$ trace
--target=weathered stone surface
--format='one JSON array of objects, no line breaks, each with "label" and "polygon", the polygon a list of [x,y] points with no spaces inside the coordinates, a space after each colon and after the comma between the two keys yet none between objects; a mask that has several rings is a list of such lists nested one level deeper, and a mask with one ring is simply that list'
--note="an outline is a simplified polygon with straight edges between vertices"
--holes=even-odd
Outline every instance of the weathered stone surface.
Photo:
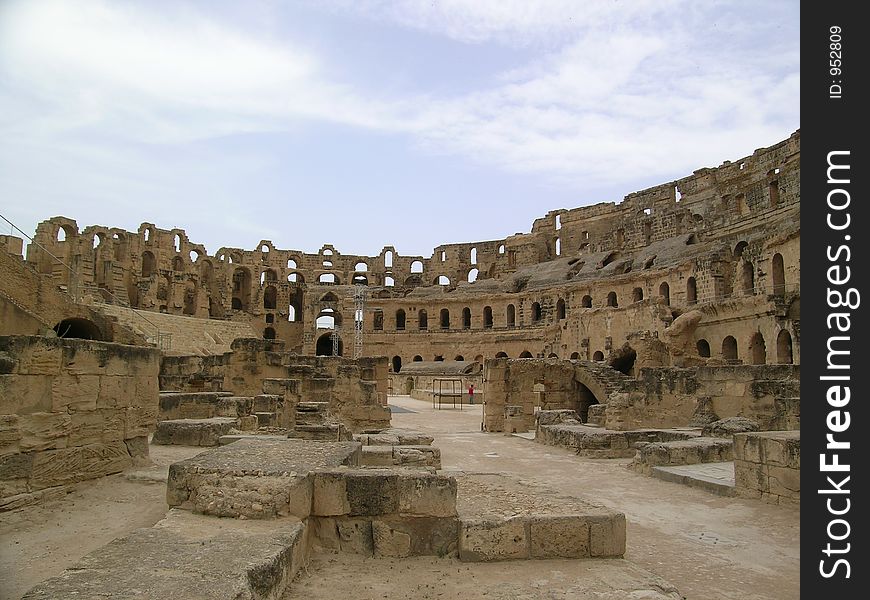
[{"label": "weathered stone surface", "polygon": [[294,519],[265,522],[218,520],[173,509],[167,517],[152,528],[138,530],[87,555],[71,568],[31,589],[24,597],[29,600],[80,597],[116,599],[129,598],[162,598],[173,600],[200,598],[235,600],[249,600],[280,597],[305,562],[306,548],[303,523]]},{"label": "weathered stone surface", "polygon": [[731,439],[708,437],[699,437],[690,439],[665,442],[637,442],[636,447],[636,454],[631,466],[634,470],[648,475],[652,467],[664,465],[683,465],[714,462],[724,462],[733,460],[733,444]]},{"label": "weathered stone surface", "polygon": [[457,483],[454,478],[442,475],[422,474],[416,475],[400,475],[398,482],[398,513],[419,516],[444,517],[452,517],[457,515],[456,503],[457,495]]},{"label": "weathered stone surface", "polygon": [[622,557],[625,552],[626,544],[626,527],[625,516],[620,513],[612,515],[593,517],[588,517],[590,536],[590,553],[592,557],[601,558],[609,558]]},{"label": "weathered stone surface", "polygon": [[341,516],[350,514],[350,503],[348,499],[346,480],[342,471],[324,471],[314,473],[313,502],[312,514],[318,516]]},{"label": "weathered stone surface", "polygon": [[757,421],[743,417],[730,417],[715,421],[705,425],[702,431],[703,436],[725,437],[730,438],[737,433],[753,432],[758,431],[759,427]]},{"label": "weathered stone surface", "polygon": [[523,519],[491,520],[462,518],[460,522],[459,555],[461,560],[469,562],[520,559],[529,557],[529,544],[527,524]]},{"label": "weathered stone surface", "polygon": [[39,489],[72,483],[122,471],[133,465],[125,443],[118,441],[112,443],[88,445],[41,452],[34,454],[31,482],[32,489]]},{"label": "weathered stone surface", "polygon": [[546,516],[531,519],[529,526],[530,536],[530,557],[538,559],[561,558],[585,558],[590,556],[590,541],[589,524],[586,519],[581,516]]},{"label": "weathered stone surface", "polygon": [[221,437],[237,426],[238,422],[236,418],[224,417],[215,417],[208,419],[190,419],[168,420],[158,422],[152,441],[153,444],[198,446],[217,446]]},{"label": "weathered stone surface", "polygon": [[800,503],[800,431],[773,431],[771,432],[739,433],[734,435],[734,449],[735,491],[741,497],[760,498],[773,504]]}]

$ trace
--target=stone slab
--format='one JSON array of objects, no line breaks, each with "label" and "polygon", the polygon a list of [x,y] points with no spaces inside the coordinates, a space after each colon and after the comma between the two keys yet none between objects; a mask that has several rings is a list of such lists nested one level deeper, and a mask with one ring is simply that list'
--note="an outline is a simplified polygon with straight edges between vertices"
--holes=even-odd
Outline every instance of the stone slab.
[{"label": "stone slab", "polygon": [[266,522],[239,521],[206,517],[175,509],[152,528],[139,529],[87,555],[70,568],[32,588],[24,597],[28,600],[64,598],[99,598],[103,599],[160,598],[167,600],[185,600],[195,598],[246,600],[281,597],[298,570],[307,562],[307,539],[303,522],[292,518]]},{"label": "stone slab", "polygon": [[230,430],[237,427],[239,419],[228,417],[215,417],[203,419],[186,419],[166,420],[158,422],[156,430],[152,439],[152,443],[162,445],[209,446],[217,446],[221,437],[228,434]]},{"label": "stone slab", "polygon": [[736,495],[735,488],[734,462],[722,462],[720,463],[708,463],[693,465],[667,467],[663,466],[653,467],[650,472],[653,477],[664,480],[702,489],[718,495],[728,497]]}]

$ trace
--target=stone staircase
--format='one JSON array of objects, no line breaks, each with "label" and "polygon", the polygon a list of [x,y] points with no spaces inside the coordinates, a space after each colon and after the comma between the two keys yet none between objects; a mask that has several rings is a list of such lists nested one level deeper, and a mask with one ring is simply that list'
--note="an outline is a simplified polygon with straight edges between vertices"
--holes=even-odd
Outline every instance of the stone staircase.
[{"label": "stone staircase", "polygon": [[324,441],[339,441],[352,439],[350,432],[340,423],[329,416],[329,402],[300,402],[296,405],[295,420],[295,426],[287,436],[291,438]]},{"label": "stone staircase", "polygon": [[237,338],[256,338],[260,337],[248,323],[173,315],[133,309],[117,305],[97,304],[94,308],[129,329],[144,336],[150,343],[161,346],[161,339],[165,340],[161,347],[167,355],[211,355],[229,352],[232,341]]}]

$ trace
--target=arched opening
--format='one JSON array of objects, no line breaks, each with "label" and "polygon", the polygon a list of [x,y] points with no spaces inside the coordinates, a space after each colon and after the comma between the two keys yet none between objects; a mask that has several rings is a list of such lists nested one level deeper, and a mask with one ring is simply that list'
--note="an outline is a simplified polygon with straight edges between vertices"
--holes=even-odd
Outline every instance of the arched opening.
[{"label": "arched opening", "polygon": [[593,361],[600,362],[604,361],[604,356],[603,352],[599,351],[596,351],[593,355]]},{"label": "arched opening", "polygon": [[174,256],[172,263],[172,270],[178,272],[184,272],[184,263],[182,257],[178,256]]},{"label": "arched opening", "polygon": [[748,245],[747,241],[741,241],[736,244],[734,251],[734,258],[740,258]]},{"label": "arched opening", "polygon": [[176,234],[174,237],[174,249],[176,253],[180,252],[181,250],[181,246],[182,240],[180,235]]},{"label": "arched opening", "polygon": [[505,246],[504,244],[500,244],[498,248],[498,254],[502,255],[505,254]]},{"label": "arched opening", "polygon": [[[334,345],[333,336],[338,334],[329,331],[329,333],[325,333],[318,338],[316,344],[316,350],[315,354],[318,356],[330,356],[334,355]],[[343,341],[338,337],[338,349],[337,356],[343,356]]]},{"label": "arched opening", "polygon": [[530,351],[524,350],[519,356],[519,358],[533,358],[533,356]]},{"label": "arched opening", "polygon": [[514,304],[508,304],[506,310],[506,319],[507,327],[515,327],[516,319],[516,310]]},{"label": "arched opening", "polygon": [[664,304],[670,306],[669,285],[667,282],[662,282],[659,288],[659,296],[663,298]]},{"label": "arched opening", "polygon": [[233,297],[231,300],[231,308],[234,310],[242,310],[243,308],[242,302],[239,298]]},{"label": "arched opening", "polygon": [[766,364],[766,345],[763,336],[760,332],[755,332],[750,339],[749,348],[749,353],[753,364],[757,365]]},{"label": "arched opening", "polygon": [[394,254],[393,251],[388,250],[384,254],[384,264],[385,268],[391,268],[393,265],[393,258]]},{"label": "arched opening", "polygon": [[291,322],[295,322],[296,320],[296,309],[291,303],[288,307],[288,321]]},{"label": "arched opening", "polygon": [[575,403],[575,410],[579,415],[581,422],[586,423],[588,422],[589,410],[590,407],[599,403],[592,391],[585,385],[583,383],[577,382],[577,395]]},{"label": "arched opening", "polygon": [[467,330],[471,328],[471,311],[469,307],[464,307],[462,313],[462,327]]},{"label": "arched opening", "polygon": [[479,270],[477,268],[473,268],[468,272],[468,276],[467,279],[469,283],[474,283],[477,279],[479,274]]},{"label": "arched opening", "polygon": [[423,360],[422,356],[418,355],[415,355],[412,360],[412,362],[419,362],[423,361]]},{"label": "arched opening", "polygon": [[274,328],[270,327],[266,327],[264,330],[263,334],[263,338],[268,340],[272,340],[276,338],[276,332]]},{"label": "arched opening", "polygon": [[328,292],[320,298],[320,302],[334,303],[338,302],[338,296],[332,292]]},{"label": "arched opening", "polygon": [[359,274],[355,274],[352,279],[352,285],[368,285],[368,279],[365,275]]},{"label": "arched opening", "polygon": [[485,306],[483,310],[483,314],[484,328],[489,329],[493,328],[493,312],[491,306]]},{"label": "arched opening", "polygon": [[265,288],[263,296],[263,305],[264,309],[273,310],[277,308],[277,288],[270,285]]},{"label": "arched opening", "polygon": [[335,274],[331,273],[324,273],[319,275],[318,279],[318,283],[325,284],[338,284],[339,281]]},{"label": "arched opening", "polygon": [[288,275],[287,280],[291,283],[304,283],[304,278],[302,274],[297,272],[293,272]]},{"label": "arched opening", "polygon": [[197,297],[197,289],[193,282],[189,281],[185,285],[184,303],[183,310],[183,314],[190,315],[196,315]]},{"label": "arched opening", "polygon": [[368,267],[367,263],[363,262],[357,262],[354,268],[355,271],[360,273],[364,273],[368,271]]},{"label": "arched opening", "polygon": [[560,257],[561,253],[561,239],[556,237],[555,242],[555,255]]},{"label": "arched opening", "polygon": [[484,358],[483,355],[479,354],[475,356],[474,361],[479,363],[483,363]]},{"label": "arched opening", "polygon": [[633,369],[637,356],[637,352],[631,347],[626,345],[611,355],[610,366],[614,369],[626,375],[633,376],[634,374]]},{"label": "arched opening", "polygon": [[293,270],[297,268],[297,262],[293,258],[289,258],[287,261],[287,268]]},{"label": "arched opening", "polygon": [[566,319],[566,304],[564,300],[560,298],[557,302],[556,307],[557,319],[562,320]]},{"label": "arched opening", "polygon": [[426,310],[422,309],[418,311],[418,330],[428,330],[428,316]]},{"label": "arched opening", "polygon": [[736,339],[732,336],[727,336],[722,343],[722,355],[724,360],[729,361],[736,361],[738,358],[738,348]]},{"label": "arched opening", "polygon": [[643,289],[639,287],[637,287],[633,289],[632,294],[632,298],[633,302],[639,302],[643,300]]},{"label": "arched opening", "polygon": [[687,281],[686,288],[686,295],[688,304],[695,304],[697,301],[697,285],[695,277],[689,277]]},{"label": "arched opening", "polygon": [[155,272],[156,268],[156,260],[153,253],[149,251],[145,251],[142,255],[142,264],[141,273],[142,277],[148,277],[152,276]]},{"label": "arched opening", "polygon": [[457,361],[464,362],[464,359],[465,360],[463,355],[457,355],[454,357],[454,361]]},{"label": "arched opening", "polygon": [[439,362],[443,362],[444,360],[444,359],[443,355],[437,355],[434,357],[434,361]]},{"label": "arched opening", "polygon": [[498,352],[497,354],[496,352],[495,358],[508,358],[508,355],[504,352]]},{"label": "arched opening", "polygon": [[741,284],[744,295],[754,295],[754,268],[751,262],[743,262],[741,274]]},{"label": "arched opening", "polygon": [[790,333],[786,330],[781,330],[777,336],[777,362],[781,364],[793,364],[793,356],[792,339]]},{"label": "arched opening", "polygon": [[774,180],[768,184],[769,189],[769,193],[770,207],[774,208],[778,205],[779,201],[779,194],[778,181]]},{"label": "arched opening", "polygon": [[785,292],[785,282],[783,256],[777,252],[772,259],[772,270],[773,292],[774,295],[783,295]]},{"label": "arched opening", "polygon": [[272,283],[277,282],[277,273],[272,269],[266,269],[261,273],[261,277],[260,281],[261,285],[272,282]]},{"label": "arched opening", "polygon": [[558,355],[555,353],[551,352],[548,356],[547,358],[558,358]]},{"label": "arched opening", "polygon": [[477,250],[476,248],[472,248],[470,252],[470,264],[475,265],[477,264]]},{"label": "arched opening", "polygon": [[395,282],[394,278],[390,276],[386,276],[384,280],[384,286],[387,287],[393,287],[395,286]]},{"label": "arched opening", "polygon": [[395,314],[395,328],[397,331],[401,331],[405,329],[406,323],[406,312],[402,309],[398,309]]},{"label": "arched opening", "polygon": [[749,214],[750,208],[746,198],[745,194],[738,194],[736,197],[737,211],[740,216],[744,216]]},{"label": "arched opening", "polygon": [[578,360],[579,358],[579,353],[577,352],[573,352],[572,354],[571,352],[570,359],[573,360]]},{"label": "arched opening", "polygon": [[103,336],[98,326],[91,321],[81,318],[72,318],[63,320],[52,328],[56,332],[58,337],[65,338],[72,338],[103,341]]},{"label": "arched opening", "polygon": [[420,260],[416,260],[411,263],[410,268],[410,273],[423,273],[424,269],[423,264]]},{"label": "arched opening", "polygon": [[394,373],[399,373],[401,369],[402,363],[401,357],[397,355],[398,356],[393,356],[392,361],[392,369]]},{"label": "arched opening", "polygon": [[384,316],[383,311],[379,309],[375,309],[373,313],[373,329],[376,331],[382,331],[384,327]]},{"label": "arched opening", "polygon": [[448,309],[445,308],[440,310],[440,320],[439,318],[440,325],[441,330],[450,329],[450,315]]},{"label": "arched opening", "polygon": [[618,307],[618,301],[616,291],[612,291],[608,293],[607,300],[607,307]]},{"label": "arched opening", "polygon": [[450,285],[450,280],[448,277],[444,275],[439,275],[433,282],[434,285],[439,285],[446,286]]},{"label": "arched opening", "polygon": [[584,295],[581,300],[581,307],[584,308],[592,308],[592,297],[589,295]]},{"label": "arched opening", "polygon": [[711,355],[711,351],[709,343],[706,339],[699,339],[696,343],[696,348],[698,353],[700,357],[709,358]]},{"label": "arched opening", "polygon": [[233,308],[239,310],[248,310],[250,300],[251,286],[251,274],[249,270],[245,268],[236,268],[232,276],[233,288]]},{"label": "arched opening", "polygon": [[534,302],[531,307],[532,319],[534,323],[541,321],[542,317],[542,311],[540,303]]}]

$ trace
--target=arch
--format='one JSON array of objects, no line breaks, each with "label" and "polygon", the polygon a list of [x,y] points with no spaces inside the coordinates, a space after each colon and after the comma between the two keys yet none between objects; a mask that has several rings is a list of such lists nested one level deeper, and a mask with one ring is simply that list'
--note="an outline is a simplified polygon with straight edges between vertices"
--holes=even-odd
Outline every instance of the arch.
[{"label": "arch", "polygon": [[358,273],[353,275],[352,282],[353,285],[368,285],[368,278],[364,275]]},{"label": "arch", "polygon": [[[318,356],[330,356],[334,355],[334,348],[333,335],[338,335],[333,332],[329,332],[323,334],[317,339],[315,353]],[[338,356],[343,356],[343,342],[339,336],[338,343]]]},{"label": "arch", "polygon": [[320,298],[320,302],[327,302],[334,303],[338,302],[338,297],[332,292],[327,292]]},{"label": "arch", "polygon": [[318,315],[315,322],[317,329],[334,329],[341,324],[341,315],[332,309],[330,308],[324,308]]},{"label": "arch", "polygon": [[479,270],[476,268],[472,268],[468,273],[467,279],[469,283],[474,283],[477,279],[479,274]]},{"label": "arch", "polygon": [[755,286],[754,281],[754,267],[752,263],[748,261],[745,261],[742,266],[741,271],[741,287],[744,295],[753,295]]},{"label": "arch", "polygon": [[390,276],[386,276],[384,280],[384,286],[387,287],[393,287],[395,286],[395,282],[394,278]]},{"label": "arch", "polygon": [[183,260],[181,256],[174,256],[172,263],[172,270],[178,272],[184,272],[184,264]]},{"label": "arch", "polygon": [[777,362],[781,364],[793,364],[793,352],[792,339],[790,333],[786,330],[782,329],[777,336]]},{"label": "arch", "polygon": [[323,284],[340,284],[338,277],[333,273],[321,273],[318,278],[318,283]]},{"label": "arch", "polygon": [[393,259],[394,255],[393,251],[389,250],[384,253],[384,264],[385,268],[391,268],[393,265]]},{"label": "arch", "polygon": [[268,340],[272,340],[276,338],[276,332],[274,328],[272,327],[266,327],[264,330],[263,334],[263,338]]},{"label": "arch", "polygon": [[398,309],[395,313],[395,328],[397,331],[401,331],[405,329],[406,323],[406,312],[402,309]]},{"label": "arch", "polygon": [[501,351],[496,353],[495,358],[508,358],[508,357],[507,353]]},{"label": "arch", "polygon": [[462,327],[467,330],[471,328],[471,311],[469,307],[464,307],[462,311]]},{"label": "arch", "polygon": [[581,302],[581,307],[584,308],[592,308],[592,296],[587,294],[582,297]]},{"label": "arch", "polygon": [[610,291],[607,296],[607,301],[606,305],[609,307],[614,307],[614,308],[618,307],[618,301],[617,296],[615,291]]},{"label": "arch", "polygon": [[454,361],[457,361],[464,362],[465,360],[463,355],[457,355],[454,357]]},{"label": "arch", "polygon": [[188,256],[191,263],[196,263],[200,258],[200,252],[194,249],[189,251]]},{"label": "arch", "polygon": [[152,231],[150,227],[144,229],[142,234],[143,238],[146,243],[151,243]]},{"label": "arch", "polygon": [[269,310],[273,310],[277,308],[277,289],[274,285],[270,285],[265,288],[263,296],[263,308]]},{"label": "arch", "polygon": [[570,359],[573,360],[578,360],[579,358],[579,353],[577,352],[573,352],[572,354],[571,352]]},{"label": "arch", "polygon": [[773,292],[774,295],[781,295],[785,293],[785,287],[784,264],[783,258],[781,254],[775,253],[772,259],[772,270]]},{"label": "arch", "polygon": [[443,355],[436,355],[433,360],[437,362],[443,362],[444,360],[444,359]]},{"label": "arch", "polygon": [[61,321],[54,326],[53,330],[57,333],[58,337],[65,338],[72,338],[92,340],[103,341],[103,334],[97,325],[88,319],[80,318],[69,318]]},{"label": "arch", "polygon": [[325,260],[322,262],[322,266],[325,268],[332,268],[334,265],[332,261],[330,260]]},{"label": "arch", "polygon": [[181,251],[181,247],[182,241],[181,235],[176,233],[174,237],[174,249],[176,253]]},{"label": "arch", "polygon": [[498,254],[502,255],[505,254],[505,246],[506,245],[502,244],[498,246]]},{"label": "arch", "polygon": [[508,304],[506,310],[506,319],[507,327],[515,327],[516,321],[516,310],[514,304]]},{"label": "arch", "polygon": [[272,282],[272,283],[277,282],[278,279],[276,270],[270,269],[266,269],[261,272],[260,281],[261,285]]},{"label": "arch", "polygon": [[424,267],[422,261],[416,260],[411,263],[410,268],[410,273],[424,273]]},{"label": "arch", "polygon": [[331,256],[334,254],[333,250],[329,248],[326,248],[322,250],[321,254],[325,256]]},{"label": "arch", "polygon": [[635,287],[632,292],[632,298],[633,302],[640,302],[642,301],[644,296],[643,293],[643,289],[639,287]]},{"label": "arch", "polygon": [[738,347],[736,339],[732,336],[728,336],[723,339],[722,346],[722,355],[724,360],[730,361],[734,361],[738,360]]},{"label": "arch", "polygon": [[524,350],[519,356],[519,358],[533,358],[533,355],[528,350]]},{"label": "arch", "polygon": [[[250,301],[251,285],[251,273],[247,268],[241,267],[237,267],[234,271],[232,276],[233,288],[232,299],[233,297],[233,308],[240,310],[248,310]],[[239,308],[235,308],[237,304]]]},{"label": "arch", "polygon": [[361,261],[361,262],[356,263],[355,267],[354,268],[355,271],[360,273],[364,273],[368,271],[368,267],[367,263]]},{"label": "arch", "polygon": [[479,363],[483,363],[484,358],[482,354],[479,354],[475,356],[474,361]]},{"label": "arch", "polygon": [[699,339],[696,343],[696,347],[698,354],[702,357],[707,358],[711,357],[711,351],[709,343],[706,339]]},{"label": "arch", "polygon": [[695,277],[689,277],[686,284],[686,296],[688,304],[693,304],[697,303],[697,283]]},{"label": "arch", "polygon": [[420,275],[415,274],[411,275],[405,279],[404,284],[405,287],[414,287],[422,285],[422,280]]},{"label": "arch", "polygon": [[375,309],[373,313],[373,329],[376,331],[382,331],[384,328],[384,312],[380,309]]},{"label": "arch", "polygon": [[561,256],[561,239],[557,237],[555,240],[555,255],[557,256]]},{"label": "arch", "polygon": [[596,351],[593,355],[593,361],[600,362],[604,361],[604,356],[603,352],[599,351]]},{"label": "arch", "polygon": [[301,273],[295,272],[291,272],[293,273],[288,274],[287,278],[288,282],[293,283],[304,283],[304,277]]},{"label": "arch", "polygon": [[611,357],[609,363],[612,369],[629,376],[634,374],[633,369],[637,356],[637,352],[630,346],[626,345],[611,354]]},{"label": "arch", "polygon": [[557,318],[558,320],[562,320],[566,319],[566,305],[565,300],[560,298],[557,302],[556,306]]},{"label": "arch", "polygon": [[759,332],[755,332],[750,339],[749,346],[749,354],[751,358],[752,364],[758,365],[762,364],[766,364],[766,346],[763,335]]},{"label": "arch", "polygon": [[415,355],[412,360],[412,362],[419,362],[423,361],[423,360],[422,356],[418,355]]},{"label": "arch", "polygon": [[297,261],[293,258],[288,258],[287,263],[287,269],[295,270],[297,267]]},{"label": "arch", "polygon": [[231,308],[234,310],[241,310],[243,309],[242,300],[234,296],[231,300]]},{"label": "arch", "polygon": [[477,249],[478,248],[474,247],[470,250],[470,264],[475,265],[477,264]]},{"label": "arch", "polygon": [[[779,185],[777,179],[769,182],[768,186],[770,207],[774,208],[778,205],[779,201]],[[772,171],[767,175],[769,176],[773,173]]]},{"label": "arch", "polygon": [[444,308],[440,310],[439,320],[440,328],[443,329],[450,329],[450,314],[448,308]]},{"label": "arch", "polygon": [[663,298],[664,304],[670,306],[669,284],[663,281],[659,287],[659,296]]},{"label": "arch", "polygon": [[296,308],[293,304],[289,304],[291,305],[288,305],[288,321],[291,322],[295,322],[296,320]]},{"label": "arch", "polygon": [[156,261],[155,257],[153,253],[149,251],[145,251],[142,255],[142,260],[141,273],[142,277],[150,277],[155,273],[156,269]]},{"label": "arch", "polygon": [[402,365],[402,361],[400,356],[397,355],[392,357],[391,363],[392,365],[392,369],[394,373],[399,373]]},{"label": "arch", "polygon": [[450,278],[444,275],[440,275],[433,280],[433,285],[441,285],[446,286],[450,285]]},{"label": "arch", "polygon": [[735,258],[740,258],[748,245],[747,241],[741,241],[736,244],[733,254]]},{"label": "arch", "polygon": [[547,358],[558,358],[558,355],[555,353],[551,352],[548,356]]},{"label": "arch", "polygon": [[422,331],[428,329],[428,317],[427,313],[425,309],[420,309],[418,312],[418,329]]},{"label": "arch", "polygon": [[536,323],[542,320],[542,309],[540,303],[534,302],[531,307],[532,317],[532,321]]},{"label": "arch", "polygon": [[183,314],[190,315],[196,315],[197,299],[197,290],[193,282],[187,281],[185,285],[184,303],[183,310]]}]

